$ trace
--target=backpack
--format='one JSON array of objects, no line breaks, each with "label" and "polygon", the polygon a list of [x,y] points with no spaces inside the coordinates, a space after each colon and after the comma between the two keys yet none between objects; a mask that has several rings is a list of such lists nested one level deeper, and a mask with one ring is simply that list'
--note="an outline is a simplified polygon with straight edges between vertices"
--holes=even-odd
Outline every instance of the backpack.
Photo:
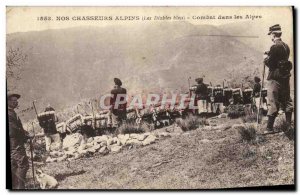
[{"label": "backpack", "polygon": [[38,116],[39,125],[44,129],[48,129],[50,127],[54,128],[55,126],[56,128],[55,121],[55,111],[49,111],[41,113]]},{"label": "backpack", "polygon": [[[292,69],[292,62],[288,60],[280,60],[277,65],[278,65],[278,67],[279,73],[281,78],[289,78],[291,76],[290,72]],[[284,44],[281,44],[283,47],[287,56],[288,56],[287,49]]]}]

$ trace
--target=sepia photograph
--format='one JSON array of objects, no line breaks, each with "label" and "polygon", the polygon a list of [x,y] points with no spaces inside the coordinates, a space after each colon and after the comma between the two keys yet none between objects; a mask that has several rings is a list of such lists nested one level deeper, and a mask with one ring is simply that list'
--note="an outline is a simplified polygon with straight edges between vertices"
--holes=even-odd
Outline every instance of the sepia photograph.
[{"label": "sepia photograph", "polygon": [[296,84],[294,43],[295,35],[295,7],[209,7],[185,6],[135,7],[84,7],[6,6],[6,188],[12,190],[202,190],[257,190],[276,189],[295,190],[295,88]]}]

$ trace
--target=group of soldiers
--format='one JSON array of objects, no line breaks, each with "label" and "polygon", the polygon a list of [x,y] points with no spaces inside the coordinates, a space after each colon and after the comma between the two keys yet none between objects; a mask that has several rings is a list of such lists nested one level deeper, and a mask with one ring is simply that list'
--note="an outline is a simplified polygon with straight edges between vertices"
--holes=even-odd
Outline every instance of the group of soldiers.
[{"label": "group of soldiers", "polygon": [[[266,131],[271,132],[273,131],[274,122],[279,110],[284,110],[287,122],[290,126],[292,119],[293,106],[290,94],[290,72],[292,68],[291,62],[288,60],[290,52],[288,45],[281,40],[281,28],[279,24],[269,27],[269,34],[274,43],[271,47],[269,52],[265,52],[266,56],[263,63],[269,68],[269,73],[267,79],[269,81],[268,90],[268,121]],[[8,107],[9,135],[12,184],[12,189],[25,189],[26,174],[29,168],[29,164],[24,145],[27,141],[35,137],[23,129],[22,123],[15,111],[18,106],[18,100],[21,96],[15,93],[7,93]],[[117,128],[126,118],[126,109],[127,103],[119,104],[115,106],[118,94],[126,95],[127,91],[122,87],[122,83],[120,79],[116,78],[114,80],[115,86],[111,91],[110,108],[109,113],[111,117],[112,128]],[[208,90],[201,77],[196,79],[197,85],[195,92],[197,96],[197,104],[200,111],[206,111],[207,107]],[[44,124],[40,121],[40,126],[44,129],[46,145],[46,149],[49,150],[52,140],[60,144],[60,137],[55,126],[56,119],[54,119],[52,123]],[[253,90],[253,98],[260,98],[261,89],[260,80],[259,78],[255,78],[255,84]],[[54,110],[51,106],[47,106],[44,112],[53,112]],[[256,100],[259,104],[260,99]]]},{"label": "group of soldiers", "polygon": [[253,112],[257,113],[257,111],[262,109],[267,111],[267,89],[263,88],[260,83],[260,78],[255,75],[254,80],[255,83],[252,89],[248,87],[244,89],[238,88],[221,87],[221,85],[211,86],[207,84],[203,83],[203,78],[199,78],[195,79],[197,85],[192,86],[190,89],[190,94],[195,94],[195,100],[194,104],[198,107],[193,112],[202,115],[200,114],[210,113],[214,113],[219,114],[224,112],[225,108],[231,104],[237,105],[238,104],[246,105],[250,105],[250,109],[251,113]]}]

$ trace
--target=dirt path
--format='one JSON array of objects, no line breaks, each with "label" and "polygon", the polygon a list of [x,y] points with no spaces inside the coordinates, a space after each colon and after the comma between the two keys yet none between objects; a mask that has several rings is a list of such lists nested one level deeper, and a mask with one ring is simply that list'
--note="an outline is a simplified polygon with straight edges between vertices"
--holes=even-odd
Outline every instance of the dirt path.
[{"label": "dirt path", "polygon": [[75,160],[69,164],[66,162],[48,164],[44,169],[44,171],[56,177],[59,182],[59,189],[179,189],[186,189],[229,188],[234,187],[294,184],[294,142],[289,140],[282,134],[272,135],[258,144],[249,144],[241,142],[238,133],[236,129],[231,128],[226,130],[199,129],[161,140],[151,145],[138,148],[125,148],[120,152],[116,154],[109,154],[105,156],[96,156],[88,158]]}]

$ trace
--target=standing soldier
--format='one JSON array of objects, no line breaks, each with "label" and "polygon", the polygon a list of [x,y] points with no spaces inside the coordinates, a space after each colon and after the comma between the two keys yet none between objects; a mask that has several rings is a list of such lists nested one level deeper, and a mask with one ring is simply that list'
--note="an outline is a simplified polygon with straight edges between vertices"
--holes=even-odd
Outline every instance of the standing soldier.
[{"label": "standing soldier", "polygon": [[11,164],[12,184],[12,188],[15,189],[25,189],[25,184],[26,174],[29,168],[28,158],[27,158],[24,144],[26,143],[27,139],[31,138],[31,137],[28,132],[24,130],[22,123],[20,119],[17,115],[14,109],[18,107],[18,100],[21,96],[18,94],[10,93],[7,95],[8,101],[8,110],[9,128],[10,156]]},{"label": "standing soldier", "polygon": [[271,35],[271,38],[274,43],[271,47],[269,52],[264,53],[268,56],[264,59],[264,63],[269,69],[269,73],[267,79],[269,81],[268,92],[268,105],[269,103],[268,118],[267,131],[272,133],[275,119],[277,115],[280,108],[285,112],[286,120],[290,126],[291,122],[293,107],[292,101],[290,95],[290,86],[289,82],[291,74],[290,73],[292,66],[291,62],[288,60],[290,52],[289,46],[280,39],[282,34],[280,24],[275,25],[270,27],[268,35]]},{"label": "standing soldier", "polygon": [[114,78],[114,82],[115,84],[114,89],[111,90],[111,94],[110,105],[111,106],[110,111],[112,123],[112,127],[115,128],[117,128],[124,119],[125,121],[127,117],[126,114],[126,106],[127,108],[126,96],[127,92],[126,89],[121,87],[122,85],[122,83],[120,79],[116,78]]},{"label": "standing soldier", "polygon": [[198,112],[199,114],[203,113],[207,113],[208,109],[207,111],[208,90],[206,84],[203,83],[203,78],[198,78],[194,80],[197,82],[197,86],[195,91],[197,103],[198,108]]},{"label": "standing soldier", "polygon": [[50,104],[46,107],[44,112],[38,115],[39,123],[42,128],[43,128],[45,136],[46,150],[47,151],[49,152],[51,147],[52,142],[54,142],[57,147],[54,147],[61,149],[62,146],[61,141],[60,135],[57,130],[56,126],[56,122],[58,122],[58,119],[55,113],[55,112],[54,108],[50,106]]}]

